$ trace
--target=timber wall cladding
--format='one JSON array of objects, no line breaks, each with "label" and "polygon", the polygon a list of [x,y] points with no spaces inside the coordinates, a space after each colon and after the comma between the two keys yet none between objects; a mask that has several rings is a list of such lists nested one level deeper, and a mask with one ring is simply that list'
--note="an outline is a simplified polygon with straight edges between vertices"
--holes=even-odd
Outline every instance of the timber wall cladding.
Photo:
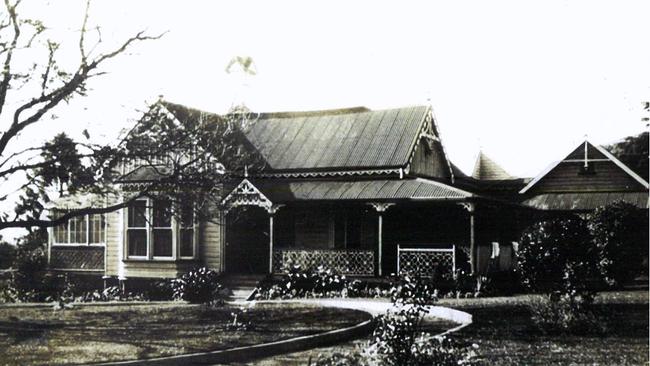
[{"label": "timber wall cladding", "polygon": [[612,191],[638,191],[642,189],[639,183],[612,162],[588,162],[592,166],[593,172],[589,174],[580,173],[584,163],[578,162],[562,162],[538,182],[532,191],[535,193],[558,192],[581,192]]},{"label": "timber wall cladding", "polygon": [[121,239],[120,241],[121,233],[120,220],[123,210],[119,210],[107,214],[106,243],[106,275],[115,276],[118,274],[118,263],[121,259],[119,257],[119,247],[121,244]]},{"label": "timber wall cladding", "polygon": [[202,258],[206,267],[219,271],[222,271],[222,234],[224,231],[225,227],[223,226],[225,223],[223,219],[224,215],[220,215],[219,220],[206,221],[200,225],[199,247],[199,258]]},{"label": "timber wall cladding", "polygon": [[104,246],[70,247],[55,246],[51,248],[51,260],[50,264],[53,269],[70,269],[93,270],[104,271]]}]

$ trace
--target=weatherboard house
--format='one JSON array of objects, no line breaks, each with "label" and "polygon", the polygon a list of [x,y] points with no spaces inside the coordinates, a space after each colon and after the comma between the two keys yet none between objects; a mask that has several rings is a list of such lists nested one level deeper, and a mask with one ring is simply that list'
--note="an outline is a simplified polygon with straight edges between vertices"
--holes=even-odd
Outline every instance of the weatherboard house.
[{"label": "weatherboard house", "polygon": [[[221,272],[235,274],[258,274],[279,273],[288,262],[306,267],[324,266],[350,276],[383,276],[400,271],[416,271],[424,275],[442,271],[444,276],[451,276],[458,267],[477,273],[512,269],[513,255],[520,232],[534,217],[563,212],[587,212],[615,200],[624,200],[642,208],[648,208],[648,183],[603,148],[586,141],[533,179],[512,177],[484,154],[479,154],[471,177],[464,174],[449,160],[430,106],[417,106],[384,110],[370,110],[366,108],[263,114],[244,135],[266,162],[262,173],[241,178],[222,194],[224,207],[249,206],[245,215],[231,218],[231,210],[224,210],[218,220],[185,225],[175,220],[154,225],[143,215],[155,215],[156,203],[141,199],[122,209],[105,215],[92,215],[76,218],[50,231],[48,251],[50,267],[54,270],[101,276],[120,280],[175,277],[196,266],[205,266]],[[163,102],[166,109],[180,120],[188,115],[186,106]],[[140,182],[120,182],[125,187]]]}]

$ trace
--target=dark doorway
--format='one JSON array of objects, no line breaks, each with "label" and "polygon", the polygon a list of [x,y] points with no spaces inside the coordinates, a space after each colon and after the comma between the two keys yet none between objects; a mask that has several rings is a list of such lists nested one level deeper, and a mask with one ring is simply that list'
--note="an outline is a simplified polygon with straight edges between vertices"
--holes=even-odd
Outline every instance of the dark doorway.
[{"label": "dark doorway", "polygon": [[226,230],[226,272],[234,274],[264,274],[269,272],[269,217],[267,212],[261,208],[253,207],[246,207],[244,208],[236,208],[228,212]]}]

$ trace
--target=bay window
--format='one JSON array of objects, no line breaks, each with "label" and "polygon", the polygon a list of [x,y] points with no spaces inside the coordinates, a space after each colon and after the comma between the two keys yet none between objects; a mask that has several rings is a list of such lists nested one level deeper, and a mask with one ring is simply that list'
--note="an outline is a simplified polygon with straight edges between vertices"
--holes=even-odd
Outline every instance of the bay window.
[{"label": "bay window", "polygon": [[[126,208],[126,251],[128,259],[167,260],[180,258],[185,259],[194,259],[196,255],[195,223],[192,204],[184,204],[177,208],[170,200],[162,199],[146,199],[137,199]],[[175,209],[180,209],[179,215],[174,215]]]}]

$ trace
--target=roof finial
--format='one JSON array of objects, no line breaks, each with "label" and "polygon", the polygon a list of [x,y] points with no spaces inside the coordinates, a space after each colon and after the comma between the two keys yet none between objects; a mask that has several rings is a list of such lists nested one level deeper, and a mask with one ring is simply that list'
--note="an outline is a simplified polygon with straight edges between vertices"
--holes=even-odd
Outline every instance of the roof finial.
[{"label": "roof finial", "polygon": [[246,164],[244,167],[244,177],[247,178],[248,176],[248,167]]}]

